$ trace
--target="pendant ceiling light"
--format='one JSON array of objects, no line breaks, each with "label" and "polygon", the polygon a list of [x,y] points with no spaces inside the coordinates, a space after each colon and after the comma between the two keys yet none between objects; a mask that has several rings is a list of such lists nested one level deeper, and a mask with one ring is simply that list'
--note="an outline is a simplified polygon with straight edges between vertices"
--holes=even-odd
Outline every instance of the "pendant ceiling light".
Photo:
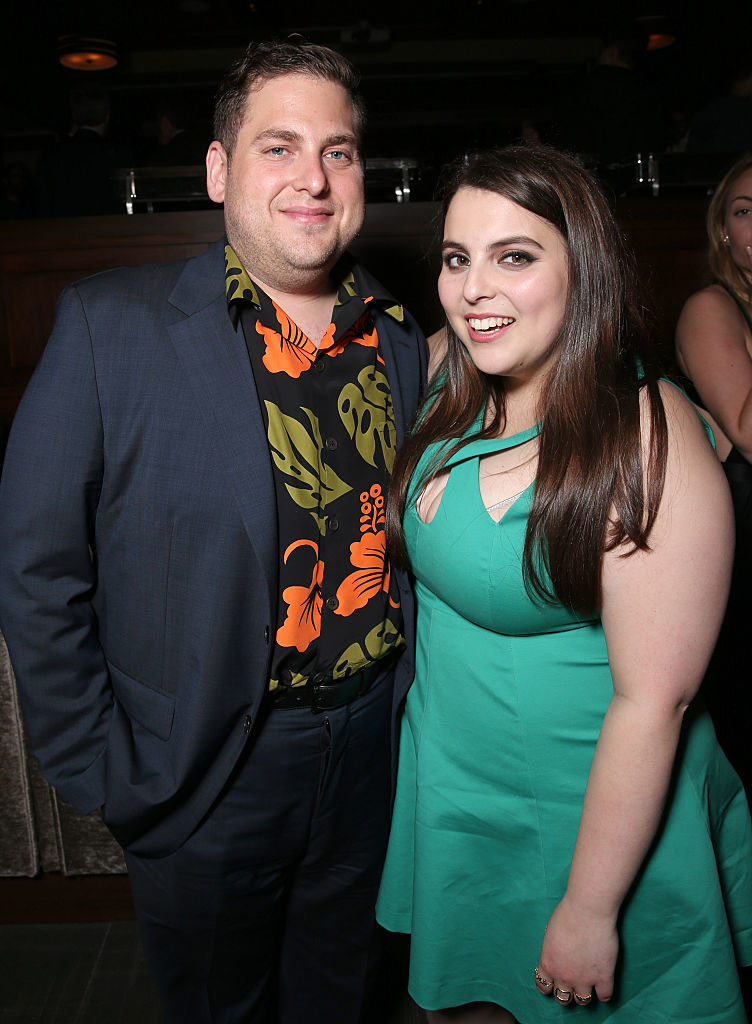
[{"label": "pendant ceiling light", "polygon": [[637,23],[646,35],[646,50],[651,51],[663,49],[676,43],[676,37],[673,26],[669,18],[664,14],[644,14],[636,18]]},{"label": "pendant ceiling light", "polygon": [[105,39],[74,34],[59,37],[58,42],[58,54],[60,64],[70,69],[89,71],[99,71],[117,66],[117,47],[113,41]]}]

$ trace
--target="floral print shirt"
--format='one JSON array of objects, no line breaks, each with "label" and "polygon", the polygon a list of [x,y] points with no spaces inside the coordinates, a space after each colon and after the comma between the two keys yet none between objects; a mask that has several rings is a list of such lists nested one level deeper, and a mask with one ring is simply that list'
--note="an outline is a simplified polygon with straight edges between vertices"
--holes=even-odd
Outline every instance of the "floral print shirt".
[{"label": "floral print shirt", "polygon": [[404,645],[399,594],[385,551],[384,504],[395,453],[396,437],[392,400],[372,311],[376,307],[402,321],[403,309],[363,268],[344,257],[332,273],[338,289],[333,318],[318,347],[249,276],[229,243],[225,248],[228,310],[235,326],[242,325],[267,434],[275,484],[279,538],[278,609],[269,689],[304,686],[310,678],[319,684],[353,675]]}]

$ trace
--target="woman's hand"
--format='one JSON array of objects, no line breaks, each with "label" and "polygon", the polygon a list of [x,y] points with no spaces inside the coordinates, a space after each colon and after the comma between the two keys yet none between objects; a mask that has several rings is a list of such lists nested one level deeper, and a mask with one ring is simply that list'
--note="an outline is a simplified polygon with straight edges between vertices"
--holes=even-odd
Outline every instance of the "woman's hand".
[{"label": "woman's hand", "polygon": [[593,990],[601,1002],[609,1001],[613,992],[615,966],[619,949],[619,940],[615,921],[612,915],[606,913],[600,914],[587,907],[579,906],[566,894],[552,914],[546,927],[538,965],[535,972],[536,985],[542,994],[554,996],[561,1004],[589,1005],[593,998]]}]

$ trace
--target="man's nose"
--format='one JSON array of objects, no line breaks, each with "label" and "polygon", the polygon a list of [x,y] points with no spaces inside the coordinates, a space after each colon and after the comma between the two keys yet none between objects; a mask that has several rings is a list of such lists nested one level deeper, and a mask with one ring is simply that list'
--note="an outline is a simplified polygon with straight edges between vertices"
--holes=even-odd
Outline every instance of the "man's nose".
[{"label": "man's nose", "polygon": [[328,180],[325,167],[320,154],[302,153],[297,164],[295,183],[296,188],[307,191],[313,195],[320,195],[328,190]]}]

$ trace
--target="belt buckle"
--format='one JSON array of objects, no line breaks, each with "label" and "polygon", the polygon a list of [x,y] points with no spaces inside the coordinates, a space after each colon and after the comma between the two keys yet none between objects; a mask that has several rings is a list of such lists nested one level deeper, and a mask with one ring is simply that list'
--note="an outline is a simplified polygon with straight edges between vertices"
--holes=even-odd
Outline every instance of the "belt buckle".
[{"label": "belt buckle", "polygon": [[365,681],[362,673],[358,673],[345,679],[339,683],[332,682],[313,685],[312,702],[312,712],[316,714],[326,710],[335,710],[348,704],[358,697],[363,690]]},{"label": "belt buckle", "polygon": [[314,715],[320,713],[326,709],[321,703],[321,697],[319,693],[321,686],[314,686],[313,689],[311,703],[311,710]]},{"label": "belt buckle", "polygon": [[339,684],[321,684],[313,687],[311,711],[316,714],[326,710],[335,710],[350,702],[356,694],[350,695],[350,688],[343,683],[341,686],[341,692],[337,693],[333,692],[327,696],[326,692],[322,693],[320,691],[332,690]]}]

